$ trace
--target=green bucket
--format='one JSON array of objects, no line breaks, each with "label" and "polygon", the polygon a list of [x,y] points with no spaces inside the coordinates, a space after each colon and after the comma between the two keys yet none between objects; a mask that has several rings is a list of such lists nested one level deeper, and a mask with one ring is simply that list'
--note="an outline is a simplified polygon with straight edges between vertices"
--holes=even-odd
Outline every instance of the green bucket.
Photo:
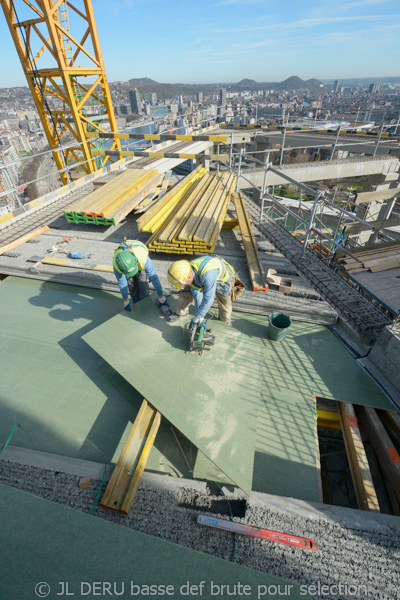
[{"label": "green bucket", "polygon": [[271,341],[281,341],[284,339],[291,324],[291,320],[289,316],[282,314],[283,313],[274,312],[269,315],[269,321],[267,333],[268,337]]}]

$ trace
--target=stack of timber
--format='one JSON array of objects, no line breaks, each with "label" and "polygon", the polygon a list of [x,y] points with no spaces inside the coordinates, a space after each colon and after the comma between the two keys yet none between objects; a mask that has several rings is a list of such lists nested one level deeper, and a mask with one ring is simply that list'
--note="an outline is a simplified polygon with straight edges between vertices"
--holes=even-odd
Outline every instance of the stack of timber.
[{"label": "stack of timber", "polygon": [[336,260],[342,269],[350,274],[355,274],[362,271],[368,270],[374,273],[400,267],[400,243],[387,248],[381,246],[380,248],[365,248],[365,250],[357,250],[355,254],[358,260],[355,259],[348,256],[339,258]]},{"label": "stack of timber", "polygon": [[183,180],[148,211],[138,219],[138,228],[144,232],[149,232],[153,234],[146,244],[150,250],[168,253],[190,254],[194,252],[209,253],[213,252],[219,236],[236,184],[236,177],[228,173],[210,173],[204,167],[199,167]]},{"label": "stack of timber", "polygon": [[151,195],[153,197],[163,180],[164,175],[155,170],[130,169],[125,171],[120,175],[99,188],[64,211],[64,215],[68,222],[108,226],[117,224]]}]

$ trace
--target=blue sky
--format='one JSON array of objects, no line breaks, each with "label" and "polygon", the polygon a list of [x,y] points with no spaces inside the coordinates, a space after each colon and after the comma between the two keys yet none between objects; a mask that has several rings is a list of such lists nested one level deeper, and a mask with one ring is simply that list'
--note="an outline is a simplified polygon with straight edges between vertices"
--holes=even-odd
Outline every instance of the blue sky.
[{"label": "blue sky", "polygon": [[[200,2],[160,0],[92,0],[107,74],[109,81],[124,80],[137,77],[149,77],[160,82],[202,83],[235,82],[247,77],[259,81],[282,81],[293,74],[302,78],[335,79],[359,77],[400,76],[400,0],[204,0]],[[25,85],[25,79],[2,11],[0,17],[0,87]],[[71,19],[71,34],[78,36]],[[15,0],[15,7],[22,5],[22,0]],[[81,0],[76,0],[75,5],[80,8]],[[24,18],[21,8],[20,19]]]}]

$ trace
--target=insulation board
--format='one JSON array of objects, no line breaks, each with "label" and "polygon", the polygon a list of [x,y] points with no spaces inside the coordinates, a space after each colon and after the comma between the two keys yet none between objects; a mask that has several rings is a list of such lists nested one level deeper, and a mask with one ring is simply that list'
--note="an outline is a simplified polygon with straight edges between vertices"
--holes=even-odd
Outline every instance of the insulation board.
[{"label": "insulation board", "polygon": [[[16,419],[19,426],[15,428],[10,444],[24,448],[86,460],[116,462],[140,407],[143,397],[82,340],[81,336],[121,311],[122,304],[121,295],[98,290],[29,279],[9,277],[0,283],[0,350],[1,366],[0,389],[0,444],[7,440]],[[147,464],[148,469],[180,476],[186,473],[186,465],[168,425],[163,421]]]},{"label": "insulation board", "polygon": [[251,490],[256,433],[260,395],[261,371],[263,363],[260,341],[216,320],[212,324],[212,331],[216,338],[215,346],[201,357],[184,353],[189,345],[189,332],[185,326],[191,317],[185,317],[174,323],[168,323],[155,304],[153,295],[135,305],[132,312],[118,315],[84,336],[84,340],[110,364],[182,433],[231,479],[248,494]]}]

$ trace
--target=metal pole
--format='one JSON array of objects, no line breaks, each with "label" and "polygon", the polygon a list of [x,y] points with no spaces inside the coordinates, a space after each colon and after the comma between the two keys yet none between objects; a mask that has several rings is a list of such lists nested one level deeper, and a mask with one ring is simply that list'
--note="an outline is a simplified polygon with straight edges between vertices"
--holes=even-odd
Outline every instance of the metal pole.
[{"label": "metal pole", "polygon": [[233,143],[233,133],[231,133],[230,151],[229,166],[231,169],[232,167],[232,161]]},{"label": "metal pole", "polygon": [[381,137],[384,125],[384,121],[382,119],[382,124],[380,129],[379,134],[375,147],[373,157],[374,158],[376,154]]},{"label": "metal pole", "polygon": [[238,172],[236,188],[236,194],[239,190],[239,182],[241,170],[242,156],[243,152],[243,148],[240,148],[239,161]]},{"label": "metal pole", "polygon": [[337,132],[336,138],[332,149],[331,155],[329,161],[330,162],[332,161],[333,157],[336,147],[339,138],[341,127],[340,123]]},{"label": "metal pole", "polygon": [[315,198],[308,225],[305,237],[301,254],[301,258],[304,258],[310,234],[312,229],[313,229],[314,223],[315,215],[319,201],[323,196],[323,192],[318,192]]},{"label": "metal pole", "polygon": [[[218,142],[216,146],[216,154],[219,155],[220,151],[220,145]],[[218,160],[217,163],[217,172],[219,172],[219,166],[220,168],[219,162]]]},{"label": "metal pole", "polygon": [[357,112],[355,123],[356,127],[357,125],[358,119],[360,108],[361,107],[358,107]]},{"label": "metal pole", "polygon": [[397,134],[397,130],[400,122],[400,116],[399,116],[396,126],[394,133],[395,134]]},{"label": "metal pole", "polygon": [[267,174],[269,167],[269,156],[268,154],[267,159],[267,160],[265,164],[265,169],[263,181],[262,192],[261,198],[260,217],[260,221],[262,220],[264,208],[265,196],[266,182],[267,178]]},{"label": "metal pole", "polygon": [[283,137],[282,142],[280,155],[279,166],[282,166],[282,161],[284,149],[286,133],[286,128],[285,128],[283,133]]}]

